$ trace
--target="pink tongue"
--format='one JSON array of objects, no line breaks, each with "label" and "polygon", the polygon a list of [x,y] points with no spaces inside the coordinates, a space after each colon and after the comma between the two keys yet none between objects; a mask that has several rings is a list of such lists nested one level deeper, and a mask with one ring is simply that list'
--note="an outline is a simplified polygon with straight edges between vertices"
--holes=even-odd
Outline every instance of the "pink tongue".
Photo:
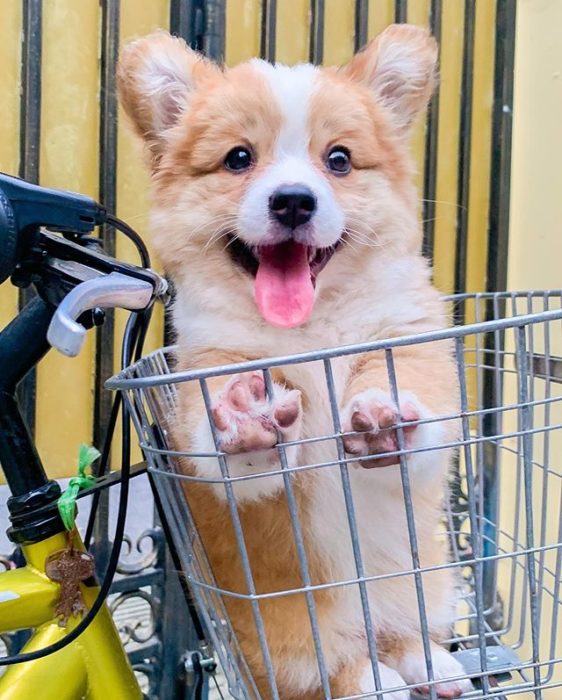
[{"label": "pink tongue", "polygon": [[295,242],[288,242],[272,246],[264,246],[259,251],[259,265],[255,282],[255,297],[257,305],[264,319],[270,324],[285,328],[299,326],[309,318],[314,304],[314,291],[308,259],[308,247]]}]

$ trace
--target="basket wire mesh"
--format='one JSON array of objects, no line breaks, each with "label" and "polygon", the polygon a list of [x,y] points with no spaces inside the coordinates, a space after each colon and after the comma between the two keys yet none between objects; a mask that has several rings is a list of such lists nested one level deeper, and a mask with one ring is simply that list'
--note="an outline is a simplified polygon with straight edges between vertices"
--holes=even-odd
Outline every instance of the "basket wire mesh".
[{"label": "basket wire mesh", "polygon": [[[561,577],[562,565],[562,470],[559,457],[562,446],[562,291],[462,295],[449,299],[452,313],[461,308],[467,324],[442,331],[202,370],[174,371],[174,348],[158,350],[110,379],[107,386],[124,391],[153,480],[166,510],[169,529],[233,698],[262,698],[228,614],[228,600],[244,600],[251,608],[266,674],[269,697],[281,699],[260,608],[264,601],[291,595],[304,595],[323,696],[333,698],[318,619],[317,596],[324,589],[357,588],[375,684],[373,692],[345,697],[391,697],[382,688],[378,662],[377,635],[370,608],[369,587],[374,581],[409,576],[415,587],[428,682],[429,697],[437,698],[424,591],[424,576],[434,570],[454,570],[461,582],[454,626],[448,639],[439,640],[462,664],[474,687],[463,698],[560,698],[562,683]],[[420,560],[408,462],[417,451],[404,446],[404,425],[397,427],[399,466],[383,467],[400,471],[412,568],[376,575],[365,570],[349,473],[361,458],[345,454],[333,364],[343,357],[367,353],[384,354],[393,399],[400,400],[393,354],[398,347],[448,340],[453,345],[461,400],[459,414],[427,418],[426,422],[461,421],[461,438],[449,444],[432,445],[428,450],[455,449],[448,495],[443,506],[443,529],[435,536],[447,538],[451,558],[446,563],[427,567]],[[176,410],[180,385],[187,382],[198,383],[213,431],[209,378],[261,370],[267,389],[272,392],[272,372],[279,366],[321,364],[333,423],[327,434],[278,445],[280,469],[231,476],[227,456],[219,450],[204,455],[177,451],[170,441],[170,425]],[[302,585],[289,590],[256,591],[236,494],[237,481],[279,478],[289,512]],[[310,578],[308,556],[296,501],[294,479],[309,470],[338,470],[355,565],[347,578],[319,584]],[[194,483],[206,483],[224,489],[247,588],[245,593],[218,585],[185,495]],[[336,450],[333,461],[313,464],[294,463],[287,455],[289,446],[316,441],[334,442]],[[184,473],[181,459],[205,456],[218,461],[221,473],[216,478]],[[402,685],[416,697],[415,685]]]}]

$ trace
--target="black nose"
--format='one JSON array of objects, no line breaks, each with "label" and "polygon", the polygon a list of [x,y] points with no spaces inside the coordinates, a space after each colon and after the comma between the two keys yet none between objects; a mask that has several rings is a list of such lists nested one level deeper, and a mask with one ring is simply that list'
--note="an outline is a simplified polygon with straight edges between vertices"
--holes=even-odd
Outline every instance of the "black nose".
[{"label": "black nose", "polygon": [[294,185],[284,185],[280,187],[270,196],[269,203],[269,208],[272,215],[283,225],[293,229],[309,221],[316,209],[316,198],[310,189],[303,185],[296,184]]}]

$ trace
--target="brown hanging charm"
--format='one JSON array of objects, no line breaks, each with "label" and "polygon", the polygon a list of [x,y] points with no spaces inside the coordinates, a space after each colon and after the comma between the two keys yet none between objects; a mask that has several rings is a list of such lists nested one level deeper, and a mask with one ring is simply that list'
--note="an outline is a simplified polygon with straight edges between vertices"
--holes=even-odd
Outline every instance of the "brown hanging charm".
[{"label": "brown hanging charm", "polygon": [[74,549],[69,535],[69,546],[65,549],[50,555],[46,561],[45,566],[46,575],[53,581],[60,584],[60,595],[54,612],[59,618],[59,625],[65,627],[70,616],[78,616],[87,611],[79,584],[95,574],[94,558],[86,552]]}]

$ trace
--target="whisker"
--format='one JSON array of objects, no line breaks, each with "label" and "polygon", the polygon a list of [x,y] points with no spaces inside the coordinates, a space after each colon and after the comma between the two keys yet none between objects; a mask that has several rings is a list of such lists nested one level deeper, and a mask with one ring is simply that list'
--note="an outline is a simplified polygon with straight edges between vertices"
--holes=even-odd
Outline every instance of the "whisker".
[{"label": "whisker", "polygon": [[439,204],[443,205],[450,206],[460,209],[467,209],[457,202],[453,202],[445,200],[437,200],[433,199],[419,198],[418,201],[422,202]]},{"label": "whisker", "polygon": [[367,247],[380,247],[381,245],[376,239],[376,233],[372,231],[371,236],[374,236],[374,239],[369,237],[362,232],[356,230],[350,227],[346,227],[345,232],[349,238],[359,245]]}]

